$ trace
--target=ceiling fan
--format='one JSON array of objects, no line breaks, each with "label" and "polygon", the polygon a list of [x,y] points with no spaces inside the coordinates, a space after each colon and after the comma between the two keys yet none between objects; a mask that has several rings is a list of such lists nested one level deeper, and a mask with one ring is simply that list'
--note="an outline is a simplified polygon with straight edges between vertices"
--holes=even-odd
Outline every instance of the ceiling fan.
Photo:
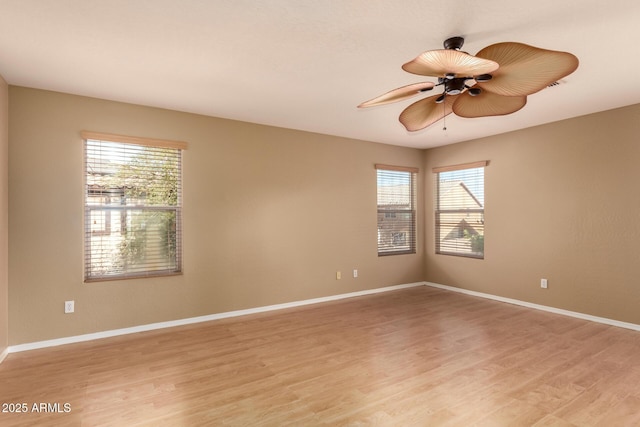
[{"label": "ceiling fan", "polygon": [[467,118],[505,115],[513,113],[523,108],[527,101],[527,96],[537,92],[554,83],[576,70],[579,63],[578,58],[571,53],[538,48],[526,44],[513,42],[504,42],[491,45],[481,50],[474,56],[460,50],[464,42],[464,37],[452,37],[444,41],[444,49],[426,51],[401,67],[409,73],[437,78],[439,82],[420,82],[398,88],[360,104],[358,108],[376,106],[404,100],[439,86],[443,86],[443,92],[420,100],[407,107],[400,115],[399,119],[408,131],[416,131],[426,128],[451,113]]}]

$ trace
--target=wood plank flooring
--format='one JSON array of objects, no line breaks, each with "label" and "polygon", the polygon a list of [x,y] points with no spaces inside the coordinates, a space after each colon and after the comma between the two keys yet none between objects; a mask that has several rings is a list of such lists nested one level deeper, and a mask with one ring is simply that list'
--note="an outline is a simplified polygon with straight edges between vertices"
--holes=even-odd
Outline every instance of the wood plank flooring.
[{"label": "wood plank flooring", "polygon": [[[0,404],[27,404],[27,413],[0,413],[1,426],[456,426],[640,426],[640,333],[632,331],[427,287],[421,287],[280,311],[12,354],[0,366]],[[33,403],[58,403],[57,412],[33,412]]]}]

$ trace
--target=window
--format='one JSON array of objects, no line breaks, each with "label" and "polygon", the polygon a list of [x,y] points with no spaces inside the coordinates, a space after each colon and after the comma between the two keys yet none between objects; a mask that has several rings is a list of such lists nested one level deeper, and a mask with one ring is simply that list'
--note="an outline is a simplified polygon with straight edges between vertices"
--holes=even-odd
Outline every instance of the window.
[{"label": "window", "polygon": [[377,213],[378,235],[378,256],[416,253],[416,176],[419,169],[384,165],[376,165],[377,173]]},{"label": "window", "polygon": [[436,245],[436,254],[464,256],[484,259],[484,169],[488,162],[483,161],[462,165],[437,168],[433,170],[436,175],[435,225]]},{"label": "window", "polygon": [[186,143],[121,136],[88,132],[82,132],[85,143],[85,251],[84,255],[85,281],[104,280],[174,274],[180,273],[182,269],[182,220],[181,172],[182,150],[186,148]]}]

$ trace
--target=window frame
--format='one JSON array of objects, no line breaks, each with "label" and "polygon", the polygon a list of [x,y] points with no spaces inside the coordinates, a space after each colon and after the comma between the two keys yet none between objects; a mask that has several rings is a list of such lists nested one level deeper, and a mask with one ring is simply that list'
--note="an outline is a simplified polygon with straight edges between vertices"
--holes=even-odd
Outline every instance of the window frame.
[{"label": "window frame", "polygon": [[[462,171],[483,168],[482,183],[482,192],[485,193],[485,175],[484,170],[488,165],[490,161],[479,161],[476,162],[433,168],[433,172],[435,177],[434,202],[434,229],[435,251],[437,255],[455,256],[468,258],[481,259],[485,258],[484,242],[485,230],[485,207],[484,194],[481,202],[472,192],[467,190],[471,198],[477,202],[480,207],[476,208],[441,208],[442,203],[441,192],[441,173]],[[443,223],[442,215],[479,215],[482,222],[482,234],[477,236],[482,236],[481,245],[483,250],[479,251],[473,251],[472,243],[470,241],[470,251],[454,250],[442,249],[441,227]],[[466,183],[462,182],[463,188],[467,189]]]},{"label": "window frame", "polygon": [[[83,270],[84,282],[98,282],[116,280],[179,275],[183,273],[182,244],[183,239],[182,218],[183,154],[187,147],[187,142],[135,137],[86,131],[82,131],[81,135],[83,142],[84,162],[83,166],[84,190],[83,198],[84,212],[83,230],[84,242]],[[113,189],[109,188],[104,191],[97,191],[89,187],[88,179],[90,174],[88,168],[89,164],[88,157],[89,141],[104,142],[136,146],[135,150],[141,147],[155,149],[167,149],[176,150],[175,157],[178,181],[177,195],[175,204],[161,205],[154,205],[153,203],[117,204],[112,203]],[[103,229],[95,229],[92,224],[92,220],[96,217],[91,212],[103,212],[105,220],[120,217],[120,231],[125,227],[127,219],[132,220],[135,211],[147,215],[151,213],[167,212],[174,215],[173,226],[175,230],[175,248],[169,258],[176,264],[170,268],[160,269],[152,267],[151,263],[144,269],[137,271],[122,271],[112,268],[105,273],[95,273],[95,266],[92,262],[92,237],[97,236],[108,236],[113,232],[111,220],[104,225]],[[96,204],[92,199],[109,199],[109,201]]]},{"label": "window frame", "polygon": [[[417,186],[418,184],[417,175],[420,169],[412,167],[397,166],[380,164],[375,164],[376,174],[377,216],[378,241],[377,246],[378,257],[413,254],[417,254],[417,238],[418,234],[417,219],[417,197],[418,191]],[[380,208],[379,201],[381,188],[379,184],[381,177],[383,173],[409,173],[409,208],[388,209]],[[404,216],[410,218],[409,229],[393,230],[389,230],[391,237],[392,245],[398,235],[404,234],[404,241],[408,240],[408,244],[398,244],[402,248],[393,249],[381,242],[381,232],[384,220],[395,220]]]}]

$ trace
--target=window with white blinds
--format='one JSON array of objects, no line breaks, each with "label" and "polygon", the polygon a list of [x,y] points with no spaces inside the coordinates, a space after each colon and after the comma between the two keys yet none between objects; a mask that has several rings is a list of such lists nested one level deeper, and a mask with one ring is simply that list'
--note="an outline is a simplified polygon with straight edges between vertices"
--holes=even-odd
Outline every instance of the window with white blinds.
[{"label": "window with white blinds", "polygon": [[385,165],[376,165],[377,173],[377,214],[378,236],[378,256],[416,253],[416,178],[418,169]]},{"label": "window with white blinds", "polygon": [[436,254],[455,255],[484,259],[484,170],[488,162],[483,161],[468,164],[438,168],[433,170],[436,175],[435,225],[436,247]]},{"label": "window with white blinds", "polygon": [[182,150],[186,148],[186,143],[86,132],[82,132],[85,143],[85,248],[84,253],[85,281],[106,280],[174,274],[180,273],[182,269],[182,195]]}]

